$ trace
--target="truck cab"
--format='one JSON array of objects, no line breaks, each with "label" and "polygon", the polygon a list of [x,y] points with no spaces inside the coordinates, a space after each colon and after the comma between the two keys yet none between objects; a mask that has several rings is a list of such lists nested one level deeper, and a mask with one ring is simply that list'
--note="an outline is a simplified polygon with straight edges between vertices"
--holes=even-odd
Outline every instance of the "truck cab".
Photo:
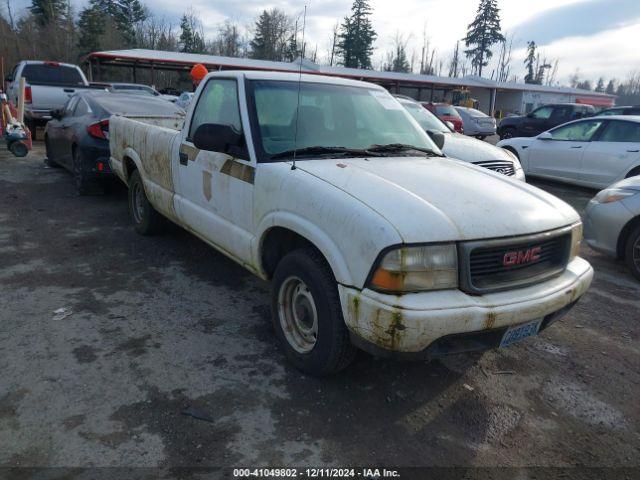
[{"label": "truck cab", "polygon": [[570,206],[538,189],[475,165],[444,157],[425,131],[387,91],[377,85],[316,75],[231,71],[211,73],[202,81],[192,101],[184,125],[117,116],[110,119],[111,168],[129,187],[129,207],[135,229],[144,236],[160,231],[168,218],[272,285],[271,307],[274,332],[285,354],[296,367],[312,375],[328,375],[347,367],[358,348],[389,357],[431,358],[450,353],[504,346],[543,330],[574,305],[589,286],[594,270],[578,256],[581,234],[580,218]]}]

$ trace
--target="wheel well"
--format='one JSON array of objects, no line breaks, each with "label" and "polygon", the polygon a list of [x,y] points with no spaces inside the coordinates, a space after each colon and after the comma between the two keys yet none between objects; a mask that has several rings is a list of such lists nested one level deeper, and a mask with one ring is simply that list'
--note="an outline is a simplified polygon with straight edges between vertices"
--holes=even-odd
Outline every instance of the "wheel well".
[{"label": "wheel well", "polygon": [[267,231],[262,241],[261,256],[262,267],[269,279],[272,277],[279,262],[285,255],[295,250],[302,248],[310,247],[319,251],[312,242],[294,231],[281,227],[274,227]]},{"label": "wheel well", "polygon": [[134,161],[129,157],[124,157],[123,161],[124,171],[125,176],[127,180],[129,179],[131,175],[137,168],[137,167]]},{"label": "wheel well", "polygon": [[628,222],[623,228],[618,238],[617,247],[617,255],[619,259],[624,259],[625,255],[625,248],[627,240],[630,234],[634,231],[636,227],[640,226],[640,216],[637,216]]},{"label": "wheel well", "polygon": [[626,176],[626,178],[629,178],[635,176],[640,176],[640,166],[637,166],[629,172]]},{"label": "wheel well", "polygon": [[504,146],[502,148],[511,152],[520,160],[519,154],[518,153],[516,149],[510,146]]}]

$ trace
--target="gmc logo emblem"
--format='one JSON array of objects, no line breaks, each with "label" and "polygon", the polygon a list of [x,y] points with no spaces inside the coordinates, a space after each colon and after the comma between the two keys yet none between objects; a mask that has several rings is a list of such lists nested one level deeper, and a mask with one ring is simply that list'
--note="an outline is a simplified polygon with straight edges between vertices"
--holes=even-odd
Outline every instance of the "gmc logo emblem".
[{"label": "gmc logo emblem", "polygon": [[503,262],[503,266],[511,266],[524,264],[536,261],[540,259],[541,247],[534,247],[529,249],[520,251],[512,251],[504,253]]}]

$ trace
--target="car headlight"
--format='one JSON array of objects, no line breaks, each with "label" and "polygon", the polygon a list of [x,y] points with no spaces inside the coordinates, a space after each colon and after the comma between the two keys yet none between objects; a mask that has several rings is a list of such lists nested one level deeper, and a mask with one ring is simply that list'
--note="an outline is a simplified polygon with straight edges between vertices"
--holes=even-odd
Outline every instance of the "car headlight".
[{"label": "car headlight", "polygon": [[383,253],[370,277],[369,287],[375,290],[387,293],[401,293],[458,288],[458,272],[457,249],[455,244],[439,244],[437,245],[415,246],[400,247]]},{"label": "car headlight", "polygon": [[583,236],[583,228],[582,221],[578,223],[573,225],[571,232],[571,245],[570,256],[569,261],[571,261],[579,255],[581,243]]},{"label": "car headlight", "polygon": [[638,191],[621,188],[610,188],[600,191],[594,198],[595,202],[603,204],[615,202],[619,201],[639,193]]}]

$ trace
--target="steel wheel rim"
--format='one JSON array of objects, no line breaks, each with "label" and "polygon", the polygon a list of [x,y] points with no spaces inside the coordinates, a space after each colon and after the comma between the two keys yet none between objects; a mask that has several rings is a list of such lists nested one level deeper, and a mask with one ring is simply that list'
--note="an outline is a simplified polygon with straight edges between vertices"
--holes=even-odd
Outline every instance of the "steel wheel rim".
[{"label": "steel wheel rim", "polygon": [[136,223],[141,224],[144,214],[143,192],[140,184],[136,182],[133,186],[132,197],[132,212]]},{"label": "steel wheel rim", "polygon": [[298,277],[290,276],[281,284],[278,295],[278,308],[279,320],[286,339],[290,346],[299,353],[309,353],[315,346],[317,341],[318,325],[318,315],[313,297],[307,285]]}]

